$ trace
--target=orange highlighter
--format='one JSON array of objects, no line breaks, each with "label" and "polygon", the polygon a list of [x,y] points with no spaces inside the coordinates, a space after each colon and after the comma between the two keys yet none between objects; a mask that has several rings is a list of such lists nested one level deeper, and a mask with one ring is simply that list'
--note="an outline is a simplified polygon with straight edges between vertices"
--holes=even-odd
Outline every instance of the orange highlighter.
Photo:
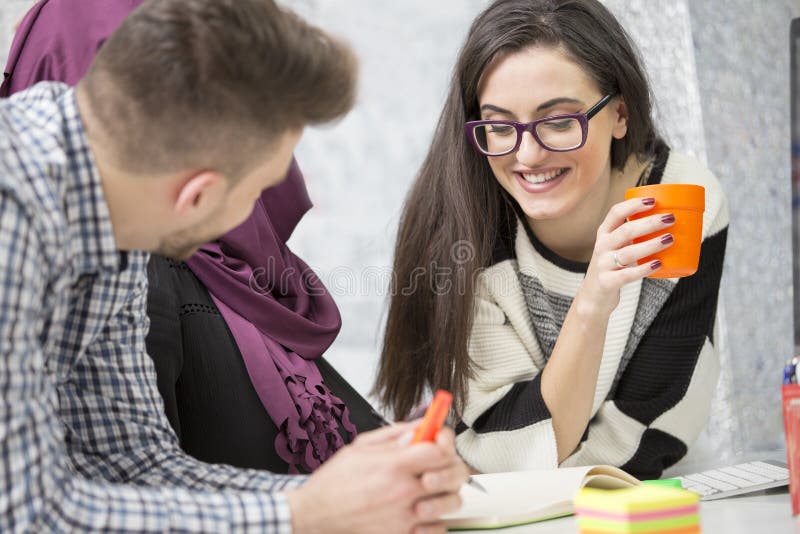
[{"label": "orange highlighter", "polygon": [[452,394],[444,390],[438,390],[435,394],[433,400],[427,409],[425,414],[423,420],[417,428],[412,439],[412,443],[427,442],[431,442],[435,441],[436,436],[443,425],[449,412],[452,402]]},{"label": "orange highlighter", "polygon": [[[433,400],[427,409],[422,421],[416,430],[412,439],[412,443],[427,442],[431,442],[435,441],[436,435],[442,427],[449,412],[452,402],[452,394],[444,390],[438,390],[435,394]],[[485,493],[486,489],[477,482],[474,478],[470,477],[468,481],[469,485]]]}]

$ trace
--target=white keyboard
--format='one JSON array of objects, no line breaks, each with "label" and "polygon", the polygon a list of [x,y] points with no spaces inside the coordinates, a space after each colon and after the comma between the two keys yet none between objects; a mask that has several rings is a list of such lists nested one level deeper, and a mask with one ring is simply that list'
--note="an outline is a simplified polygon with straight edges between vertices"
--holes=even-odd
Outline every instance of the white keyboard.
[{"label": "white keyboard", "polygon": [[684,488],[697,493],[701,496],[701,500],[713,500],[788,485],[789,481],[789,472],[784,461],[764,460],[743,463],[728,467],[719,468],[688,475],[677,477],[681,481]]}]

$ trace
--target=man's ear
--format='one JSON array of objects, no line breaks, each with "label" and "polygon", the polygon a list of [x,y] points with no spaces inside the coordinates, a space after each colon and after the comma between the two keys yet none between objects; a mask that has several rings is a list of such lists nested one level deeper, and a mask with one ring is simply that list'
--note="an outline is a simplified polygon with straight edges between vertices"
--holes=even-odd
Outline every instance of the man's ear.
[{"label": "man's ear", "polygon": [[612,127],[612,136],[617,139],[621,139],[624,138],[627,132],[628,120],[628,109],[624,99],[620,96],[618,98],[614,108],[614,123]]},{"label": "man's ear", "polygon": [[183,180],[174,203],[173,212],[178,215],[187,215],[194,211],[206,213],[214,209],[225,194],[227,189],[226,183],[223,176],[213,171],[204,171]]}]

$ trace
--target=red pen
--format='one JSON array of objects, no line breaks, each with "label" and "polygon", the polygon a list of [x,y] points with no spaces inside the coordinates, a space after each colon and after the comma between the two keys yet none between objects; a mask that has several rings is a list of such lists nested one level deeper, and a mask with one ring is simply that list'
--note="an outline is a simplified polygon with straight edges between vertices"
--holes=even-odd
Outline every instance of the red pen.
[{"label": "red pen", "polygon": [[[452,394],[444,390],[438,390],[435,394],[433,400],[426,411],[422,421],[416,430],[412,439],[412,443],[427,442],[431,442],[435,441],[436,436],[444,424],[452,403]],[[471,476],[468,480],[469,485],[487,494],[487,490],[473,478]]]}]

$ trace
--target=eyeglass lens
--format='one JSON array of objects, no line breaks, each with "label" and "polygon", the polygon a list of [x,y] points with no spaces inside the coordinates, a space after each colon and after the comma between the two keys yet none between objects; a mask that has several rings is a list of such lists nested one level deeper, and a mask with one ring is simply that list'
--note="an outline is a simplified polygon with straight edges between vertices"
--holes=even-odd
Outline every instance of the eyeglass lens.
[{"label": "eyeglass lens", "polygon": [[[580,146],[583,134],[580,122],[574,118],[562,118],[543,122],[536,124],[536,132],[542,144],[547,148],[559,150],[567,150]],[[489,123],[475,128],[474,133],[475,139],[480,149],[488,155],[506,153],[512,151],[518,142],[518,130],[511,125],[499,123]]]}]

